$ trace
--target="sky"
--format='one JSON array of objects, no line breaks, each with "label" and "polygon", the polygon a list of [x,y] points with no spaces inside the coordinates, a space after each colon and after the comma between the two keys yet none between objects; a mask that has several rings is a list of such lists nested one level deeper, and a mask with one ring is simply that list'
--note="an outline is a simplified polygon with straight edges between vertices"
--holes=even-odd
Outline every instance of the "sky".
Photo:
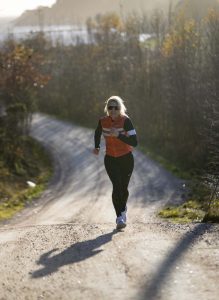
[{"label": "sky", "polygon": [[50,6],[56,2],[56,0],[0,0],[0,17],[8,17],[17,16],[21,15],[24,11],[30,9],[34,9],[38,7],[39,6]]}]

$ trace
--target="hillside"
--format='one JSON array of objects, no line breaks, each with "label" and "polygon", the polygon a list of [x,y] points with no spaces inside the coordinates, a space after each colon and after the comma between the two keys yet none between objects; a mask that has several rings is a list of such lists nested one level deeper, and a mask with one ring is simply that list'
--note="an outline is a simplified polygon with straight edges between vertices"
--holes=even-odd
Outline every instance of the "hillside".
[{"label": "hillside", "polygon": [[[65,24],[69,24],[84,23],[88,17],[93,17],[98,14],[107,12],[114,11],[120,14],[125,14],[129,12],[135,11],[140,12],[144,11],[149,12],[154,9],[157,8],[168,10],[170,0],[146,0],[148,1],[140,0],[79,0],[58,0],[51,8],[45,7],[40,7],[35,10],[30,10],[25,12],[16,20],[15,25],[21,26],[28,25],[32,25]],[[174,6],[179,0],[172,0]]]},{"label": "hillside", "polygon": [[47,7],[39,7],[38,9],[25,11],[20,17],[16,19],[14,23],[16,26],[35,25],[41,25],[39,26],[54,24],[54,25],[65,24],[81,24],[85,23],[87,18],[96,16],[98,14],[114,11],[120,14],[125,15],[133,11],[141,13],[144,12],[148,13],[157,8],[166,11],[169,9],[170,3],[172,3],[172,8],[176,11],[182,8],[188,17],[192,17],[199,20],[206,15],[209,8],[219,8],[219,0],[146,0],[148,1],[140,0],[79,0],[81,1],[73,0],[58,0],[51,8]]}]

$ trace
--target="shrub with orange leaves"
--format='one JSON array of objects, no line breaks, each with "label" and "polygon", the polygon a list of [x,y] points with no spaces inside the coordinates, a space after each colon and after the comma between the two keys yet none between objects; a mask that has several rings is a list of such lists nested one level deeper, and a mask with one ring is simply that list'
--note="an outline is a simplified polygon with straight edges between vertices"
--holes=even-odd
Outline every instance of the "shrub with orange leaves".
[{"label": "shrub with orange leaves", "polygon": [[42,68],[45,62],[41,54],[34,52],[33,49],[21,44],[17,44],[13,42],[8,42],[5,46],[0,52],[0,58],[1,74],[0,87],[2,91],[1,97],[1,101],[6,105],[6,107],[12,103],[20,102],[25,104],[28,110],[31,108],[32,104],[31,102],[36,91],[36,87],[44,87],[49,81],[50,77],[42,72]]}]

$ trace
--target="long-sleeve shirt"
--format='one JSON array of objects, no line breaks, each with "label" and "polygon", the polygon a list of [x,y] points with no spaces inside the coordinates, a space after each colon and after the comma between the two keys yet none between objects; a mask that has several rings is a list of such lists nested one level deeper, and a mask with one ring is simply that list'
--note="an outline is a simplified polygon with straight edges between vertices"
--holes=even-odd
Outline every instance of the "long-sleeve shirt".
[{"label": "long-sleeve shirt", "polygon": [[[119,132],[119,136],[117,138],[121,140],[123,142],[131,146],[136,147],[138,143],[137,139],[137,135],[133,125],[130,119],[130,118],[127,117],[125,120],[124,125],[124,129],[127,133],[129,135],[127,135],[120,133]],[[102,129],[101,120],[99,120],[95,133],[94,138],[95,148],[100,148],[100,142],[102,133]]]}]

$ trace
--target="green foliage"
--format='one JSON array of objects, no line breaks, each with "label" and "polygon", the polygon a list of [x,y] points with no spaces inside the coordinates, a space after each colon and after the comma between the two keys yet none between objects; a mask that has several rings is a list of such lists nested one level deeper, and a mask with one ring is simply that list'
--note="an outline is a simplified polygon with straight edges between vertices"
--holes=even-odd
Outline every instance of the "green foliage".
[{"label": "green foliage", "polygon": [[[45,188],[52,173],[52,163],[47,153],[37,142],[32,139],[28,138],[24,138],[23,145],[23,152],[24,158],[21,164],[16,163],[16,167],[12,169],[7,166],[9,165],[0,159],[0,221],[11,217],[17,212],[23,208],[27,203],[31,202],[34,198],[38,197]],[[27,181],[32,181],[37,185],[33,188],[27,186]]]},{"label": "green foliage", "polygon": [[161,218],[166,218],[174,222],[212,222],[219,223],[219,200],[217,197],[209,203],[209,199],[211,195],[211,191],[210,187],[199,180],[195,179],[189,180],[189,185],[190,195],[189,193],[190,198],[186,202],[181,205],[177,206],[167,206],[160,210],[158,214]]},{"label": "green foliage", "polygon": [[2,203],[0,203],[0,221],[11,218],[14,214],[23,209],[26,204],[31,202],[35,197],[39,197],[42,192],[45,188],[45,187],[46,186],[41,184],[33,188],[20,191],[18,191],[6,201]]},{"label": "green foliage", "polygon": [[214,199],[212,202],[210,207],[205,215],[203,219],[203,222],[212,222],[219,223],[219,197],[218,199]]}]

